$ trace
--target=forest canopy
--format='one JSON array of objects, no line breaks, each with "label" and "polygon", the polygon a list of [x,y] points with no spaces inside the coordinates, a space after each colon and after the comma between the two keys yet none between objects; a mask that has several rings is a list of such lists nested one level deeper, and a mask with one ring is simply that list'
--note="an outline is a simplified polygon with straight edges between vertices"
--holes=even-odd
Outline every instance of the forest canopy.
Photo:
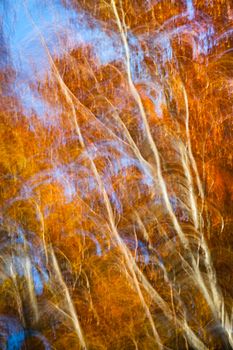
[{"label": "forest canopy", "polygon": [[233,5],[231,0],[106,0],[23,0],[15,1],[3,0],[0,6],[2,17],[0,24],[0,302],[0,348],[5,350],[76,349],[102,350],[207,349],[217,350],[233,348],[232,324],[233,272],[232,204],[233,196],[232,122],[233,104]]}]

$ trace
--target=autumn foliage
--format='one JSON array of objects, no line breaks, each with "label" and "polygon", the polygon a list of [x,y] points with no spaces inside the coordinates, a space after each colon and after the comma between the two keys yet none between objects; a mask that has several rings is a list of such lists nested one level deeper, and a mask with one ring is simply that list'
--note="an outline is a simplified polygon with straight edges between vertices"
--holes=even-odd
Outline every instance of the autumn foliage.
[{"label": "autumn foliage", "polygon": [[[19,82],[20,65],[15,66],[8,43],[8,38],[2,27],[0,77],[1,84],[0,123],[0,333],[0,348],[8,350],[67,349],[112,350],[197,349],[229,349],[233,347],[232,326],[233,276],[232,203],[233,197],[232,172],[233,30],[233,7],[231,1],[187,1],[147,1],[125,0],[119,1],[69,0],[61,1],[60,8],[72,12],[74,24],[79,17],[79,26],[86,29],[86,34],[75,24],[72,28],[82,39],[76,43],[70,28],[54,28],[61,51],[52,50],[47,38],[41,33],[29,10],[28,15],[45,54],[47,65],[43,74],[38,73],[42,67],[32,65],[35,73]],[[43,108],[30,108],[22,101],[21,81]],[[43,6],[57,11],[55,5],[45,0]]]}]

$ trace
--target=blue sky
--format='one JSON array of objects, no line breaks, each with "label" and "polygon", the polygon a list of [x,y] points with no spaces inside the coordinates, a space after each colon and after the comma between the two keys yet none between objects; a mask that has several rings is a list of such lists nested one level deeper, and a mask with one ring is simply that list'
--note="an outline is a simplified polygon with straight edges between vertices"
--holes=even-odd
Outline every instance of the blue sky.
[{"label": "blue sky", "polygon": [[[43,100],[35,90],[32,91],[28,84],[36,82],[48,73],[50,69],[48,57],[44,44],[46,45],[51,55],[61,56],[66,52],[76,47],[84,45],[91,45],[100,64],[106,64],[122,56],[122,49],[118,38],[115,33],[106,34],[101,24],[84,12],[79,12],[64,7],[59,1],[53,0],[44,2],[40,0],[35,0],[17,1],[8,2],[8,6],[2,3],[3,19],[3,31],[6,43],[11,57],[11,61],[16,72],[15,92],[21,99],[21,103],[27,111],[26,115],[30,115],[32,111],[36,112],[37,117],[41,119],[47,126],[52,125],[54,121],[48,118],[48,114],[54,114],[57,112]],[[64,35],[66,35],[64,44]]]}]

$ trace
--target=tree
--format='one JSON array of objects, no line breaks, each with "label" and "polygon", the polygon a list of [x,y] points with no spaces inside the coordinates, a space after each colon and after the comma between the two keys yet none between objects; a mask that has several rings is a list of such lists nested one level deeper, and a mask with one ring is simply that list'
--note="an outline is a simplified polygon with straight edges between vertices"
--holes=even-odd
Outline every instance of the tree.
[{"label": "tree", "polygon": [[[1,236],[2,280],[0,291],[2,296],[0,325],[3,334],[2,347],[9,348],[15,342],[19,348],[43,348],[134,349],[176,348],[217,349],[233,344],[233,340],[229,332],[233,292],[229,282],[233,272],[231,266],[232,193],[231,74],[232,59],[231,2],[221,1],[214,7],[201,1],[180,1],[142,2],[129,0],[118,2],[67,1],[53,7],[46,1],[43,8],[59,16],[62,30],[56,21],[45,36],[29,6],[27,12],[44,55],[42,73],[35,57],[31,57],[34,73],[19,81],[20,68],[14,67],[6,42],[2,44],[3,52],[9,63],[1,65],[0,79],[3,84],[1,100],[1,129],[0,150],[2,226]],[[28,96],[35,101],[33,108],[22,99],[22,86],[27,87]],[[5,323],[11,325],[12,332],[7,331]],[[34,36],[26,44],[33,42]]]}]

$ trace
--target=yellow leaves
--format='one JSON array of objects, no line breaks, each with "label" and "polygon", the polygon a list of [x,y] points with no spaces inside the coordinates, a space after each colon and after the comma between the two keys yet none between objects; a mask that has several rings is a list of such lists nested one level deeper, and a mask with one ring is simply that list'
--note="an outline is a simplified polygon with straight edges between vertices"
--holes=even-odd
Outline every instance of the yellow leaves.
[{"label": "yellow leaves", "polygon": [[[84,36],[82,44],[69,50],[69,45],[64,47],[65,55],[51,57],[52,73],[48,71],[46,78],[35,75],[35,83],[28,82],[28,86],[40,99],[44,109],[42,117],[36,110],[23,117],[16,97],[7,100],[17,113],[4,114],[0,129],[0,189],[1,213],[11,233],[18,237],[11,252],[0,242],[4,253],[14,255],[19,249],[21,231],[30,240],[25,246],[34,248],[33,253],[42,250],[42,259],[37,258],[38,274],[32,269],[32,279],[35,284],[40,271],[47,289],[38,298],[42,317],[38,324],[32,324],[29,317],[28,326],[41,327],[55,349],[79,349],[79,344],[71,323],[78,319],[90,350],[102,349],[106,350],[153,349],[158,345],[152,336],[149,314],[165,346],[183,348],[183,337],[186,331],[182,322],[185,316],[191,330],[211,348],[212,335],[207,326],[214,319],[207,302],[190,272],[192,254],[195,267],[198,264],[209,295],[213,295],[207,269],[202,261],[206,258],[201,245],[209,229],[211,233],[208,245],[215,244],[219,250],[222,243],[231,239],[232,223],[227,215],[229,227],[221,231],[220,244],[215,238],[215,229],[221,220],[215,215],[220,207],[224,215],[233,196],[231,168],[232,168],[230,121],[232,110],[231,54],[227,54],[232,41],[228,38],[212,49],[209,25],[212,18],[217,27],[213,34],[216,41],[221,26],[225,26],[220,19],[224,11],[223,1],[219,1],[215,8],[206,6],[203,1],[193,1],[195,16],[193,23],[187,14],[187,1],[115,1],[129,48],[129,63],[135,90],[130,89],[125,55],[117,30],[110,3],[80,0],[78,4],[80,13],[85,10],[80,26],[88,29],[88,41],[83,29],[77,35]],[[189,142],[200,173],[206,183],[206,197],[202,201],[189,148]],[[112,47],[106,47],[106,61],[103,65],[97,54],[102,34],[106,34]],[[0,295],[9,292],[16,298],[11,279],[5,279],[0,287]],[[176,234],[178,225],[190,243],[191,251],[185,250]],[[131,95],[137,92],[150,132],[146,133],[139,106]],[[157,148],[164,184],[158,177],[158,163],[152,150],[153,145]],[[54,250],[59,268],[52,268],[50,247]],[[166,193],[172,206],[170,215],[168,211],[162,193]],[[100,41],[92,42],[92,30],[98,33]],[[62,288],[56,284],[61,269]],[[23,295],[27,317],[27,291]],[[94,166],[106,192],[97,181]],[[35,244],[30,234],[42,245]],[[197,216],[197,226],[191,220]],[[187,102],[184,96],[183,85],[187,94]],[[20,289],[26,285],[19,280]],[[204,16],[209,11],[211,19]],[[9,311],[3,300],[1,304]],[[233,298],[229,295],[229,306]],[[217,277],[224,270],[220,268]]]},{"label": "yellow leaves", "polygon": [[15,176],[19,175],[26,167],[27,163],[24,152],[24,146],[22,141],[21,134],[15,130],[10,128],[5,125],[1,125],[0,128],[0,166],[2,166],[4,170],[3,170],[5,174],[9,174]]}]

